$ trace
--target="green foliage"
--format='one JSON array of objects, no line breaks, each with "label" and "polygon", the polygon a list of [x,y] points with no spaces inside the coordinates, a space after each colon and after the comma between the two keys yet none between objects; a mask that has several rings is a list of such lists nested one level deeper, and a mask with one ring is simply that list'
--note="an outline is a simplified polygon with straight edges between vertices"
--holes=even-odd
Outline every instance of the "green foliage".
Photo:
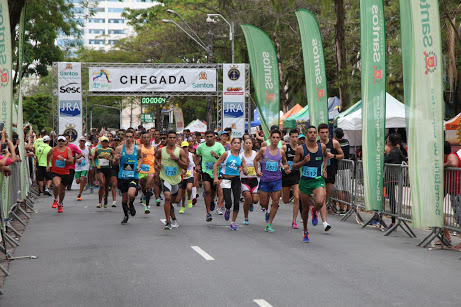
[{"label": "green foliage", "polygon": [[38,94],[36,95],[23,97],[23,103],[24,123],[30,122],[32,124],[35,131],[39,131],[43,129],[52,130],[52,120],[53,116],[52,109],[52,100],[51,96],[43,94]]}]

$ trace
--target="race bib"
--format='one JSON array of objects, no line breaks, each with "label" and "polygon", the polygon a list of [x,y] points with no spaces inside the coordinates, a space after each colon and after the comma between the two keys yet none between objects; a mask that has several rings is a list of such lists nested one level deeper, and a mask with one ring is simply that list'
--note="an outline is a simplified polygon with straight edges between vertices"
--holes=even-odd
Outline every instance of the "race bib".
[{"label": "race bib", "polygon": [[289,169],[292,170],[293,162],[294,161],[288,161]]},{"label": "race bib", "polygon": [[170,176],[176,176],[177,174],[177,167],[164,167],[164,171],[165,175]]},{"label": "race bib", "polygon": [[275,172],[279,170],[279,163],[274,161],[267,161],[266,163],[266,167],[265,169],[266,171]]},{"label": "race bib", "polygon": [[59,168],[65,168],[65,162],[60,160],[56,160],[55,166]]},{"label": "race bib", "polygon": [[81,160],[81,162],[79,164],[80,167],[82,167],[86,166],[86,160],[82,159],[84,160]]},{"label": "race bib", "polygon": [[100,160],[99,158],[99,166],[109,166],[110,161],[106,159],[101,158]]},{"label": "race bib", "polygon": [[189,169],[187,172],[186,170],[185,176],[186,178],[191,177],[191,172]]},{"label": "race bib", "polygon": [[255,176],[256,174],[255,167],[247,167],[248,176]]},{"label": "race bib", "polygon": [[205,171],[213,171],[214,162],[205,162]]},{"label": "race bib", "polygon": [[134,178],[134,164],[129,164],[125,163],[122,170],[122,174],[123,178]]},{"label": "race bib", "polygon": [[140,168],[140,171],[143,172],[149,172],[150,170],[150,165],[148,165],[142,164]]},{"label": "race bib", "polygon": [[314,167],[310,167],[304,166],[302,175],[303,177],[312,178],[316,178],[318,176],[317,172],[318,168]]}]

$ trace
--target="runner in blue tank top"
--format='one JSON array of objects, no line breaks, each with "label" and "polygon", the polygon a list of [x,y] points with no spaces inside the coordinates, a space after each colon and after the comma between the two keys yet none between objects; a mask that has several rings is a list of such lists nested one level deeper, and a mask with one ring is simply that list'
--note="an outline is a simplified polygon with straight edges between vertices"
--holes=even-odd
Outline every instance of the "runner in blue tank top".
[{"label": "runner in blue tank top", "polygon": [[[266,209],[266,220],[267,224],[264,231],[270,232],[274,232],[272,225],[273,220],[276,214],[278,208],[278,204],[281,196],[282,180],[282,167],[285,172],[289,173],[290,169],[288,165],[284,150],[277,147],[277,145],[280,141],[281,135],[280,131],[276,130],[272,130],[270,136],[270,145],[265,147],[261,148],[255,158],[255,161],[260,163],[261,167],[261,171],[258,170],[258,176],[261,176],[260,183],[260,203],[262,207]],[[268,208],[269,198],[270,196],[272,200],[272,207],[269,214]]]},{"label": "runner in blue tank top", "polygon": [[302,203],[303,233],[303,242],[310,242],[309,234],[307,226],[310,202],[310,195],[314,193],[315,199],[315,205],[312,209],[312,223],[315,227],[318,222],[317,211],[324,205],[325,195],[325,185],[326,169],[328,158],[325,144],[317,143],[317,128],[309,125],[307,133],[307,139],[306,143],[296,149],[295,157],[293,161],[292,169],[297,169],[301,168],[301,178],[299,183],[300,199]]}]

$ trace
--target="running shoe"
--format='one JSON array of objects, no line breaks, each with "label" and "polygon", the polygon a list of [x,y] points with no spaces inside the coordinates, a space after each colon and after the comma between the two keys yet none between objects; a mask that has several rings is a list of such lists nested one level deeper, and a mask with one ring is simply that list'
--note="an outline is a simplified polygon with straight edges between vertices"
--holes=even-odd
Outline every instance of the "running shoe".
[{"label": "running shoe", "polygon": [[295,220],[293,223],[292,221],[292,229],[298,229],[298,226]]},{"label": "running shoe", "polygon": [[134,205],[133,205],[129,207],[130,214],[131,216],[135,216],[136,215],[136,211],[134,207]]},{"label": "running shoe", "polygon": [[235,222],[233,222],[230,224],[230,228],[233,230],[237,230],[237,224],[236,226]]},{"label": "running shoe", "polygon": [[199,194],[197,192],[196,194],[196,198],[199,198]]},{"label": "running shoe", "polygon": [[311,210],[312,218],[312,225],[315,226],[318,224],[318,216],[317,211],[314,211],[314,207],[313,206]]},{"label": "running shoe", "polygon": [[303,231],[303,242],[308,243],[310,242],[309,233],[308,231]]},{"label": "running shoe", "polygon": [[108,203],[108,199],[106,196],[104,199],[104,208],[107,208]]},{"label": "running shoe", "polygon": [[82,199],[81,195],[78,195],[77,197],[77,201],[81,201]]},{"label": "running shoe", "polygon": [[243,224],[245,225],[249,225],[249,219],[247,218],[245,218]]},{"label": "running shoe", "polygon": [[164,199],[159,195],[159,199],[162,200]]},{"label": "running shoe", "polygon": [[185,207],[181,207],[179,211],[180,214],[184,214],[185,210]]},{"label": "running shoe", "polygon": [[171,227],[173,228],[177,228],[179,227],[179,223],[178,223],[177,219],[172,219]]},{"label": "running shoe", "polygon": [[330,225],[326,222],[323,223],[324,229],[325,233],[326,232],[330,230],[331,229],[331,225]]},{"label": "running shoe", "polygon": [[192,205],[195,205],[197,203],[197,199],[195,198],[193,198],[192,201]]},{"label": "running shoe", "polygon": [[63,211],[63,205],[62,204],[58,204],[57,206],[58,208],[57,212],[58,210],[58,213],[62,213]]},{"label": "running shoe", "polygon": [[150,206],[145,206],[145,214],[150,214]]},{"label": "running shoe", "polygon": [[161,199],[159,198],[157,198],[156,201],[156,206],[160,206]]},{"label": "running shoe", "polygon": [[90,189],[90,193],[94,193],[94,188],[92,186]]},{"label": "running shoe", "polygon": [[121,224],[126,224],[129,218],[127,215],[126,215],[122,221]]},{"label": "running shoe", "polygon": [[250,209],[250,212],[253,212],[254,210],[254,205],[252,202],[250,205],[249,211]]},{"label": "running shoe", "polygon": [[55,199],[52,205],[52,208],[57,208],[58,201],[59,200]]},{"label": "running shoe", "polygon": [[228,221],[230,217],[230,209],[226,209],[224,215],[225,220]]},{"label": "running shoe", "polygon": [[204,198],[205,196],[205,190],[202,195]]},{"label": "running shoe", "polygon": [[210,205],[210,211],[214,211],[214,210],[216,206],[216,205],[215,201],[212,201]]},{"label": "running shoe", "polygon": [[207,213],[206,220],[208,222],[212,221],[212,217],[211,213]]},{"label": "running shoe", "polygon": [[171,222],[166,222],[164,228],[166,230],[171,230],[172,227]]},{"label": "running shoe", "polygon": [[268,232],[274,232],[274,229],[273,229],[271,224],[267,224],[265,228],[265,231]]},{"label": "running shoe", "polygon": [[98,203],[97,208],[102,208],[102,204],[100,203]]},{"label": "running shoe", "polygon": [[265,208],[261,207],[260,211],[263,212],[265,212]]},{"label": "running shoe", "polygon": [[108,206],[108,204],[106,203],[104,203],[104,208],[107,208]]},{"label": "running shoe", "polygon": [[116,201],[113,201],[112,207],[116,207]]},{"label": "running shoe", "polygon": [[219,215],[223,215],[223,213],[221,209],[219,207],[216,211],[216,214]]},{"label": "running shoe", "polygon": [[192,200],[188,200],[188,208],[192,208],[193,205]]},{"label": "running shoe", "polygon": [[51,196],[51,194],[48,189],[44,189],[46,190],[43,192],[44,195]]},{"label": "running shoe", "polygon": [[270,214],[271,213],[267,212],[265,214],[265,218],[266,224],[269,220]]}]

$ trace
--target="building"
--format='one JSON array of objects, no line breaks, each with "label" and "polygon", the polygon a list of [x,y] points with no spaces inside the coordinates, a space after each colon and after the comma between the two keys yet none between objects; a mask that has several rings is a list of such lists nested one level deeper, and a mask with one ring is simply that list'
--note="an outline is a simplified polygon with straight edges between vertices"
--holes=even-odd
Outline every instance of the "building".
[{"label": "building", "polygon": [[[80,6],[81,0],[67,0],[67,2],[74,4],[74,8],[75,18],[79,23],[83,25],[81,38],[70,36],[58,36],[56,43],[64,49],[69,49],[72,55],[82,45],[90,48],[107,50],[120,39],[134,34],[132,27],[128,26],[125,19],[122,14],[126,8],[135,9],[142,9],[154,6],[160,3],[150,0],[101,0],[97,1],[93,0],[88,0],[96,4],[90,8],[84,8]],[[90,17],[90,10],[94,12]]]}]

